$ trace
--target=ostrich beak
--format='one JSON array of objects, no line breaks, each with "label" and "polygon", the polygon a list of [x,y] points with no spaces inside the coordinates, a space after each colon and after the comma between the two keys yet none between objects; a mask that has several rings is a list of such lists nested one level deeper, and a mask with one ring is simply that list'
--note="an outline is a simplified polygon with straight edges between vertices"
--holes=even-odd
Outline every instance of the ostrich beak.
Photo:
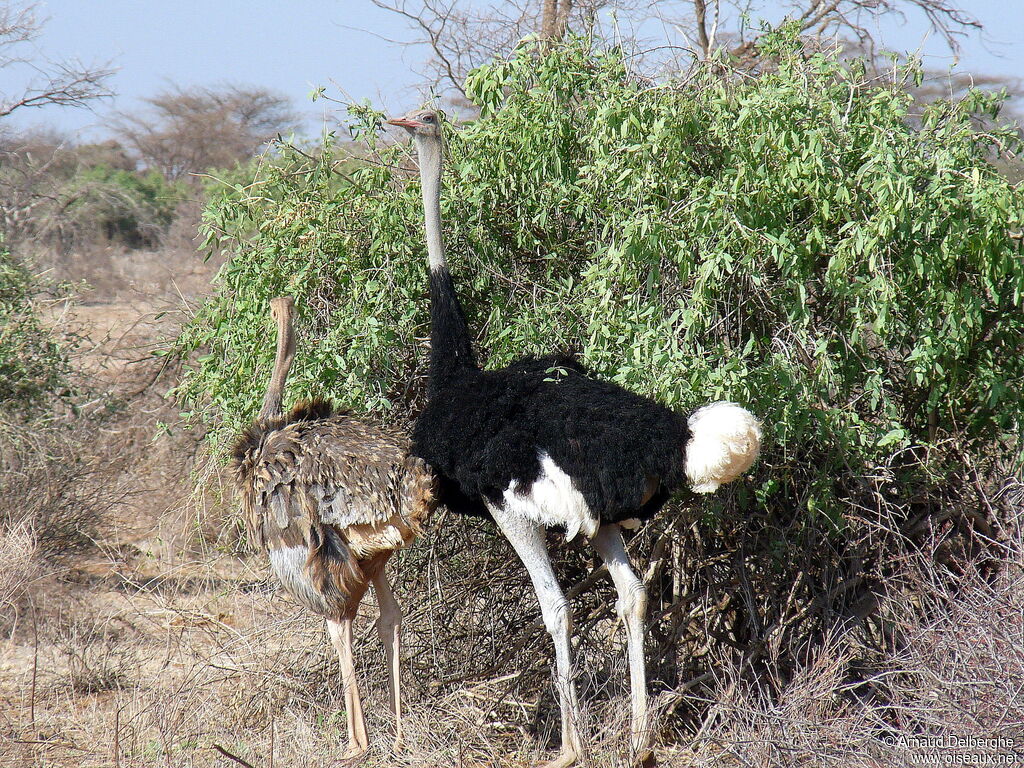
[{"label": "ostrich beak", "polygon": [[422,127],[422,123],[405,117],[387,119],[386,124],[407,128],[415,128]]}]

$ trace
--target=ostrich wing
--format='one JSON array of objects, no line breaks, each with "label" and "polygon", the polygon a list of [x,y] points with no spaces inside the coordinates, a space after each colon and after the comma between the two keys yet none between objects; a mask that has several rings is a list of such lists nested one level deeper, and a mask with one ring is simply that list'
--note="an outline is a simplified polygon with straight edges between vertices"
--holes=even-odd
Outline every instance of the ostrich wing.
[{"label": "ostrich wing", "polygon": [[310,529],[329,524],[345,536],[346,530],[358,526],[378,526],[397,517],[415,530],[425,517],[432,500],[432,479],[423,461],[409,456],[407,442],[399,433],[375,427],[345,413],[319,418],[293,420],[291,416],[254,425],[235,447],[235,471],[242,495],[252,543],[264,547],[290,529],[308,543]]}]

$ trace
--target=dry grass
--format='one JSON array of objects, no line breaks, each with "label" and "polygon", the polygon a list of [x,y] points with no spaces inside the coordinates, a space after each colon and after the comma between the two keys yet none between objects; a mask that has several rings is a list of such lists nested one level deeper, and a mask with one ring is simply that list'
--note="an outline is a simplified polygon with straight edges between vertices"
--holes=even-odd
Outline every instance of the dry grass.
[{"label": "dry grass", "polygon": [[[344,713],[336,659],[319,622],[301,611],[267,581],[261,559],[224,555],[163,570],[144,558],[114,569],[101,582],[72,585],[62,605],[73,617],[51,618],[39,627],[40,658],[35,733],[46,736],[20,748],[21,765],[111,765],[115,742],[123,765],[228,766],[215,744],[257,766],[295,764],[332,764],[345,742]],[[721,659],[712,678],[686,704],[703,712],[697,731],[664,730],[658,756],[664,766],[906,766],[914,749],[912,738],[926,735],[1015,736],[1024,744],[1024,662],[1020,640],[1024,579],[1008,570],[992,581],[978,571],[962,575],[955,585],[913,581],[924,575],[908,565],[905,586],[914,584],[920,599],[912,611],[895,594],[883,610],[900,617],[890,654],[868,659],[860,645],[839,636],[808,654],[807,663],[785,684],[753,674],[732,659]],[[416,672],[416,642],[407,650],[407,751],[391,754],[392,724],[386,705],[382,654],[372,625],[373,603],[368,600],[358,625],[358,648],[373,744],[366,766],[521,766],[534,764],[552,748],[553,710],[542,682],[531,696],[512,692],[519,671],[445,686]],[[624,765],[627,707],[616,683],[603,691],[585,673],[587,731],[595,734],[589,766]],[[23,669],[9,718],[26,735],[29,671]],[[608,679],[623,680],[622,663],[609,656]],[[540,642],[533,651],[547,667],[546,643]],[[676,700],[664,692],[655,700],[663,710]],[[88,619],[76,612],[84,598],[91,601]]]},{"label": "dry grass", "polygon": [[[111,765],[116,744],[121,765],[227,766],[219,747],[257,766],[334,763],[345,742],[344,713],[336,659],[320,624],[275,589],[261,558],[194,546],[191,552],[142,552],[124,561],[106,561],[103,575],[58,583],[64,595],[40,621],[35,740],[27,739],[30,667],[24,664],[15,678],[8,723],[18,740],[18,765]],[[1015,736],[1024,745],[1024,610],[1019,538],[1004,543],[1007,566],[994,571],[967,563],[956,573],[936,569],[931,551],[908,556],[876,614],[885,634],[884,652],[859,633],[836,635],[805,653],[805,662],[788,678],[757,672],[735,655],[716,658],[712,675],[681,696],[663,689],[655,698],[664,726],[658,751],[662,766],[904,766],[921,751],[912,740],[926,735]],[[483,621],[485,610],[504,610],[502,602],[483,594],[477,606],[465,606],[448,547],[480,546],[487,530],[469,525],[465,534],[428,538],[397,565],[407,614],[405,641],[407,750],[391,754],[392,723],[386,707],[383,656],[375,635],[372,598],[364,606],[357,631],[358,653],[373,745],[364,766],[522,766],[535,764],[555,747],[557,716],[547,680],[550,662],[546,639],[541,633],[494,674],[484,668],[494,661],[489,645],[503,653],[501,616]],[[589,766],[624,766],[627,707],[622,691],[625,672],[609,604],[596,599],[592,607],[603,616],[577,656],[588,732],[593,734]],[[495,591],[518,601],[528,624],[537,612],[511,569]],[[695,728],[678,715],[679,707],[699,714]],[[492,562],[512,562],[497,547]],[[22,657],[27,660],[29,633],[23,633]],[[420,578],[431,585],[429,593],[417,592]],[[99,553],[92,564],[83,570],[99,572]]]},{"label": "dry grass", "polygon": [[4,525],[0,531],[0,612],[0,616],[6,616],[11,620],[16,620],[23,600],[40,571],[37,543],[30,526],[25,520],[20,522]]},{"label": "dry grass", "polygon": [[[121,595],[106,594],[103,611],[91,619],[62,619],[40,627],[40,678],[35,731],[47,735],[42,744],[22,745],[19,757],[26,764],[105,765],[112,760],[115,712],[122,765],[225,765],[216,744],[256,765],[268,765],[273,742],[274,761],[279,765],[332,763],[345,743],[344,712],[336,659],[320,624],[254,577],[264,573],[261,563],[230,563],[225,557],[201,585],[184,567],[176,577],[147,581],[142,574],[119,573]],[[505,701],[507,679],[477,681],[434,696],[411,696],[405,719],[408,749],[397,756],[389,751],[394,728],[385,702],[385,687],[371,683],[384,663],[372,624],[372,605],[367,605],[359,625],[359,656],[364,674],[369,729],[375,739],[365,764],[397,766],[526,765],[538,758],[543,748],[531,734],[495,714],[495,705],[536,707],[536,701]],[[625,702],[619,699],[606,709],[614,715],[600,730],[594,765],[615,765],[614,754],[624,747]],[[14,701],[11,712],[18,721],[27,718],[27,700]],[[218,571],[232,572],[231,589],[216,583]],[[19,680],[23,691],[28,689],[28,668]],[[132,654],[136,660],[131,666],[122,663]],[[98,594],[97,584],[86,588]]]}]

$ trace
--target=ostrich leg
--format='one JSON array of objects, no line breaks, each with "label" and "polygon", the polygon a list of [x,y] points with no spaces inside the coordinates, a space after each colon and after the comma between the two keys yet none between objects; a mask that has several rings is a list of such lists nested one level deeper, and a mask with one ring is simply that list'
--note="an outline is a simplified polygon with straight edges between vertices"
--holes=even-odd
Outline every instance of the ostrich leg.
[{"label": "ostrich leg", "polygon": [[490,504],[489,510],[503,533],[512,545],[528,571],[539,601],[544,622],[555,646],[556,668],[556,688],[559,694],[562,725],[562,751],[557,759],[546,764],[543,768],[565,768],[577,762],[582,756],[582,744],[578,730],[579,708],[575,685],[571,678],[570,642],[571,620],[568,603],[554,575],[544,540],[544,528],[539,525]]},{"label": "ostrich leg", "polygon": [[591,543],[605,562],[618,594],[616,609],[625,627],[631,687],[632,722],[631,743],[634,758],[642,760],[649,747],[649,731],[644,649],[644,628],[647,600],[646,589],[631,568],[625,549],[620,525],[614,524],[601,526]]},{"label": "ostrich leg", "polygon": [[400,674],[400,633],[402,618],[402,613],[384,574],[382,568],[372,580],[380,612],[380,617],[377,624],[378,632],[384,646],[389,670],[390,705],[396,720],[396,735],[394,745],[395,750],[401,748],[403,740],[401,713]]},{"label": "ostrich leg", "polygon": [[360,697],[355,676],[352,627],[354,611],[339,622],[327,620],[328,633],[339,655],[345,699],[347,722],[349,737],[349,746],[344,757],[351,758],[362,754],[368,749],[368,741]]}]

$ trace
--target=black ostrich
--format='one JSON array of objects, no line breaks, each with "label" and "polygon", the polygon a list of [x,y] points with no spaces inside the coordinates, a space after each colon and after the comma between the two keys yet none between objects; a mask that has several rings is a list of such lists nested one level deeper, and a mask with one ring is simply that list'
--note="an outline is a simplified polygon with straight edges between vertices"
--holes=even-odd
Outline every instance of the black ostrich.
[{"label": "black ostrich", "polygon": [[577,696],[570,670],[570,611],[553,571],[544,540],[545,526],[564,526],[569,540],[582,531],[607,565],[618,594],[617,610],[625,625],[631,683],[632,724],[631,745],[637,759],[645,753],[649,742],[644,655],[645,587],[630,568],[621,528],[634,527],[657,512],[678,488],[707,493],[745,473],[758,455],[761,434],[758,419],[736,404],[721,402],[706,406],[687,417],[611,383],[593,379],[576,359],[567,356],[527,357],[501,370],[481,370],[475,360],[467,325],[446,264],[441,233],[440,192],[442,166],[442,135],[439,115],[431,110],[418,110],[387,122],[411,132],[418,150],[430,271],[431,331],[428,402],[414,429],[412,452],[427,461],[439,476],[440,501],[462,513],[490,515],[522,559],[537,593],[544,621],[554,643],[562,721],[562,753],[545,768],[564,768],[582,757],[582,745],[577,726]]}]

